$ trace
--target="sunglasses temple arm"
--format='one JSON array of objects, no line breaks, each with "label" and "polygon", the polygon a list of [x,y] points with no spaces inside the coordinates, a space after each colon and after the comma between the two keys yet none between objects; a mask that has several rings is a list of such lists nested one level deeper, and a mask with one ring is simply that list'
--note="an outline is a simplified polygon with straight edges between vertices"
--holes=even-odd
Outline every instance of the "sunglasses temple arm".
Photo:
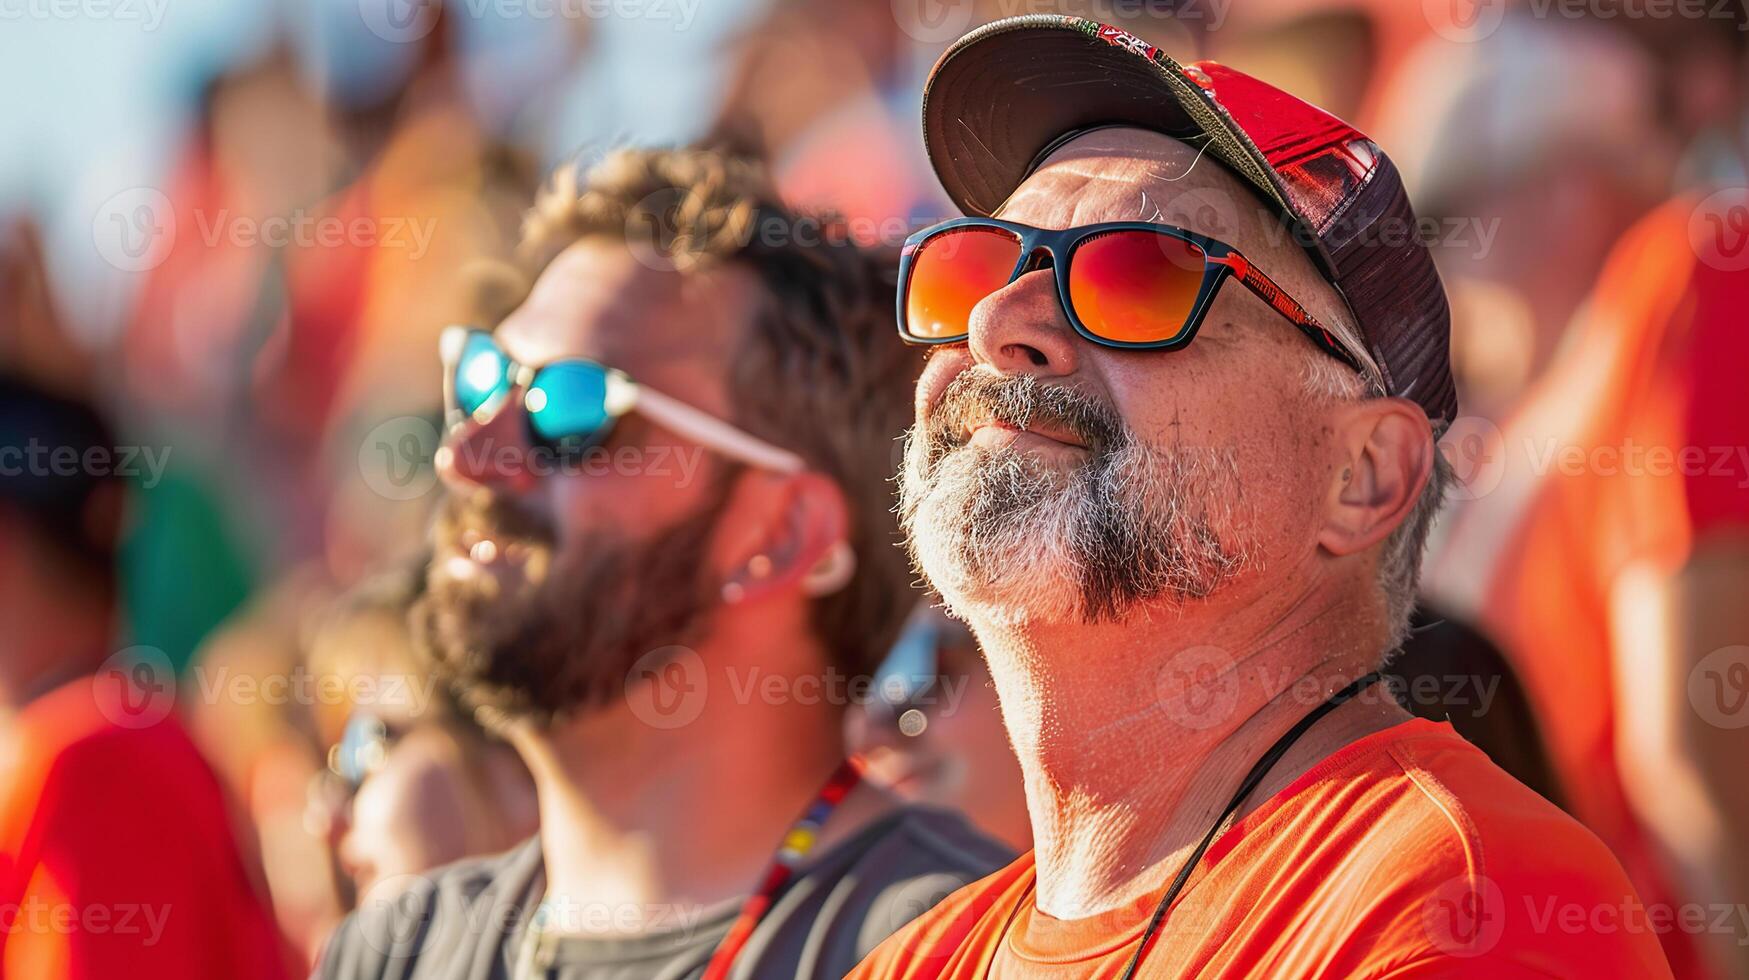
[{"label": "sunglasses temple arm", "polygon": [[1311,338],[1318,345],[1359,372],[1372,376],[1373,372],[1368,365],[1363,365],[1338,338],[1315,317],[1277,285],[1273,280],[1237,252],[1224,257],[1210,260],[1228,267],[1240,282]]},{"label": "sunglasses temple arm", "polygon": [[468,333],[467,328],[455,325],[444,327],[439,339],[444,417],[444,424],[450,427],[459,421],[460,412],[455,407],[455,373]]},{"label": "sunglasses temple arm", "polygon": [[805,469],[805,463],[798,455],[773,445],[694,407],[639,384],[634,408],[651,420],[676,433],[736,460],[778,473],[795,473]]}]

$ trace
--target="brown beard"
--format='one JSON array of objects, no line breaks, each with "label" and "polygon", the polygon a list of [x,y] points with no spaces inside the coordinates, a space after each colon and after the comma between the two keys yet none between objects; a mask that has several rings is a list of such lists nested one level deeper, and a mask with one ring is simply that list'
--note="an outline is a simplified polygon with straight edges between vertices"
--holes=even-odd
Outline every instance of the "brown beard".
[{"label": "brown beard", "polygon": [[[646,540],[637,541],[603,530],[560,551],[550,524],[496,496],[469,503],[451,495],[444,501],[432,534],[437,553],[427,574],[427,591],[410,613],[412,629],[431,670],[485,721],[526,720],[545,727],[561,715],[591,712],[623,696],[628,673],[646,652],[662,647],[695,643],[715,609],[719,589],[706,570],[709,540],[727,501],[727,481],[722,481],[698,512]],[[455,553],[454,542],[468,529],[485,530],[504,547],[515,543],[531,551],[530,565],[546,560],[546,575],[516,591],[500,594],[477,583],[435,575],[436,563]]]}]

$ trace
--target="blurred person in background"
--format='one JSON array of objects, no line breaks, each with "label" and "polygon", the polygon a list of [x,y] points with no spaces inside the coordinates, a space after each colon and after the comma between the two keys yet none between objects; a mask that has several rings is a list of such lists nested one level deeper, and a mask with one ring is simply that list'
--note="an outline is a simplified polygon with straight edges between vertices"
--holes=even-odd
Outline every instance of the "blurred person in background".
[{"label": "blurred person in background", "polygon": [[243,858],[221,786],[173,713],[176,693],[167,658],[148,652],[120,666],[107,656],[117,634],[115,561],[125,506],[125,456],[105,421],[85,402],[51,392],[11,373],[0,379],[0,623],[0,838],[0,978],[271,978],[286,975],[287,954]]},{"label": "blurred person in background", "polygon": [[[1001,17],[1014,0],[956,0],[947,4],[923,0],[854,0],[826,3],[815,0],[778,0],[736,37],[730,49],[733,60],[711,136],[766,156],[785,198],[819,203],[861,224],[869,238],[897,241],[910,231],[952,212],[950,204],[941,194],[914,133],[915,99],[928,68],[950,37],[942,28],[956,21],[975,23]],[[1171,51],[1192,51],[1214,14],[1204,8],[1191,18],[1174,16],[1175,0],[1086,0],[1078,5],[1100,19],[1124,24],[1146,39]],[[903,233],[893,234],[893,222],[910,223]]]},{"label": "blurred person in background", "polygon": [[786,210],[759,164],[708,150],[618,151],[584,173],[562,167],[527,219],[522,250],[532,275],[505,270],[505,315],[495,332],[455,328],[442,345],[452,426],[437,463],[448,490],[437,521],[427,590],[413,617],[424,647],[465,704],[507,736],[533,774],[540,805],[540,834],[501,858],[461,863],[426,877],[391,902],[368,902],[336,932],[318,970],[325,977],[726,977],[840,977],[885,935],[951,890],[996,868],[1008,853],[953,814],[905,805],[862,776],[842,747],[842,715],[858,677],[865,685],[911,604],[905,560],[895,547],[889,476],[916,362],[891,336],[892,279],[886,258],[851,246],[833,224]]},{"label": "blurred person in background", "polygon": [[1469,44],[1431,36],[1408,55],[1382,98],[1382,138],[1402,148],[1404,178],[1422,212],[1441,223],[1430,238],[1453,304],[1453,367],[1469,416],[1502,422],[1529,383],[1545,369],[1616,239],[1667,194],[1680,147],[1660,101],[1656,63],[1628,31],[1607,20],[1544,20],[1517,12],[1490,34]]},{"label": "blurred person in background", "polygon": [[[1738,597],[1749,580],[1749,411],[1740,377],[1749,354],[1739,312],[1746,299],[1749,199],[1744,195],[1745,10],[1735,5],[1712,9],[1710,16],[1619,20],[1638,47],[1634,88],[1597,78],[1565,99],[1575,106],[1628,100],[1632,128],[1577,108],[1570,115],[1611,136],[1588,155],[1553,161],[1545,183],[1524,193],[1553,200],[1599,187],[1594,175],[1651,166],[1691,189],[1657,205],[1617,237],[1557,235],[1546,248],[1596,254],[1600,268],[1543,370],[1515,400],[1495,432],[1473,427],[1455,460],[1471,484],[1452,516],[1427,584],[1430,593],[1495,635],[1525,678],[1571,810],[1612,846],[1648,903],[1669,911],[1662,939],[1677,977],[1749,976],[1749,926],[1737,920],[1701,923],[1695,913],[1734,906],[1749,892],[1749,797],[1741,780],[1749,670],[1740,646],[1749,632]],[[1572,292],[1581,284],[1567,280],[1536,288]],[[1546,48],[1548,25],[1531,25]],[[1591,51],[1594,33],[1575,32]],[[1658,190],[1635,184],[1637,199]],[[1499,98],[1523,103],[1522,90]]]},{"label": "blurred person in background", "polygon": [[498,853],[528,838],[537,828],[537,811],[532,780],[511,747],[485,732],[420,665],[414,650],[407,616],[424,589],[425,560],[404,568],[378,574],[341,596],[324,614],[310,641],[309,668],[318,685],[329,684],[348,695],[345,703],[318,703],[318,728],[328,739],[327,767],[311,788],[307,829],[327,843],[346,881],[343,891],[349,906],[367,895],[379,900],[411,880],[411,876],[466,857]]},{"label": "blurred person in background", "polygon": [[212,631],[195,652],[181,690],[201,696],[186,699],[186,720],[192,736],[246,818],[257,844],[274,917],[288,943],[301,955],[301,972],[306,972],[323,942],[344,913],[327,844],[310,836],[304,826],[309,785],[324,768],[308,697],[261,696],[263,691],[283,692],[277,685],[303,681],[300,626],[333,595],[321,570],[307,563],[291,568],[257,591],[247,604]]},{"label": "blurred person in background", "polygon": [[[1749,652],[1744,587],[1749,581],[1749,398],[1740,371],[1749,358],[1741,312],[1749,302],[1749,279],[1729,239],[1713,236],[1732,216],[1749,229],[1749,198],[1738,187],[1719,196],[1685,195],[1656,210],[1631,230],[1613,252],[1570,342],[1501,435],[1492,491],[1458,514],[1447,560],[1473,564],[1483,585],[1480,594],[1460,593],[1517,660],[1528,681],[1574,811],[1612,845],[1650,902],[1680,911],[1734,906],[1749,890],[1749,800],[1741,764],[1749,754]],[[1734,917],[1722,927],[1675,915],[1663,938],[1679,977],[1749,976],[1749,928]]]},{"label": "blurred person in background", "polygon": [[994,687],[971,629],[938,608],[926,605],[913,612],[891,653],[876,672],[870,695],[846,714],[846,743],[866,759],[870,775],[907,799],[960,811],[983,831],[1020,853],[1031,846],[1031,832],[1020,770],[1002,721]]}]

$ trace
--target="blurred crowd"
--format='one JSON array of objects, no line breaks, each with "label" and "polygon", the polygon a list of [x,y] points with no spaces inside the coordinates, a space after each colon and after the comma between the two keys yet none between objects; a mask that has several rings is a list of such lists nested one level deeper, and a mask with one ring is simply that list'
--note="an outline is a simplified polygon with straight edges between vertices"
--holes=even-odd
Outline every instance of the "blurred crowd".
[{"label": "blurred crowd", "polygon": [[[1301,0],[1015,3],[1008,0],[780,0],[724,6],[709,59],[666,51],[678,34],[581,15],[542,22],[539,50],[483,43],[494,7],[362,1],[355,24],[326,14],[327,44],[300,40],[298,4],[262,8],[276,26],[214,67],[188,99],[181,133],[162,166],[130,172],[87,225],[98,271],[59,272],[65,240],[26,193],[0,200],[0,429],[10,438],[46,403],[69,445],[136,447],[106,475],[44,498],[24,478],[0,477],[0,769],[0,885],[25,847],[38,806],[57,806],[106,852],[186,847],[188,880],[163,882],[165,902],[208,903],[249,976],[305,975],[341,918],[367,896],[465,856],[501,852],[534,834],[539,810],[524,761],[421,665],[406,620],[424,585],[442,414],[437,342],[446,324],[497,322],[514,295],[477,271],[512,254],[523,214],[551,169],[652,140],[703,142],[764,158],[787,200],[837,211],[864,244],[890,247],[949,211],[917,137],[918,93],[932,60],[965,28],[1001,15],[1059,9],[1122,25],[1182,60],[1217,58],[1306,97],[1377,137],[1401,168],[1451,298],[1460,416],[1441,444],[1460,481],[1433,534],[1416,634],[1395,668],[1415,711],[1453,724],[1609,843],[1649,903],[1749,903],[1749,704],[1749,330],[1749,14],[1735,4],[1652,17],[1640,5]],[[918,596],[898,643],[842,726],[874,777],[908,797],[957,808],[1008,848],[1025,849],[1030,833],[1018,771],[973,637]],[[45,762],[108,722],[156,740],[107,757],[111,781],[44,798]],[[1670,930],[1661,937],[1678,977],[1749,977],[1747,925],[1727,932]],[[182,840],[134,840],[98,818],[109,805],[142,813],[161,804]],[[65,950],[24,951],[0,933],[0,976],[55,976]],[[684,127],[669,121],[664,73],[694,76]],[[1488,690],[1440,691],[1451,676],[1494,678]],[[72,704],[111,677],[116,700]],[[126,297],[113,308],[88,303],[87,288]]]}]

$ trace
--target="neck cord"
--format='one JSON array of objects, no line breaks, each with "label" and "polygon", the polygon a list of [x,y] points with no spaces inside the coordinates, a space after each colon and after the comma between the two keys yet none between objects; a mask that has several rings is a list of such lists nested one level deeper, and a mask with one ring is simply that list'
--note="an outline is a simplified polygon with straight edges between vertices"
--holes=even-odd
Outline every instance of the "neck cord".
[{"label": "neck cord", "polygon": [[[1184,864],[1155,909],[1122,976],[1122,980],[1134,980],[1143,956],[1159,928],[1169,908],[1186,884],[1196,866],[1228,821],[1292,745],[1322,718],[1380,680],[1383,675],[1376,671],[1359,678],[1338,691],[1310,712],[1277,740],[1255,763],[1225,808]],[[1022,903],[1017,903],[1002,931],[1005,937]],[[995,955],[991,957],[990,969],[994,969]]]}]

